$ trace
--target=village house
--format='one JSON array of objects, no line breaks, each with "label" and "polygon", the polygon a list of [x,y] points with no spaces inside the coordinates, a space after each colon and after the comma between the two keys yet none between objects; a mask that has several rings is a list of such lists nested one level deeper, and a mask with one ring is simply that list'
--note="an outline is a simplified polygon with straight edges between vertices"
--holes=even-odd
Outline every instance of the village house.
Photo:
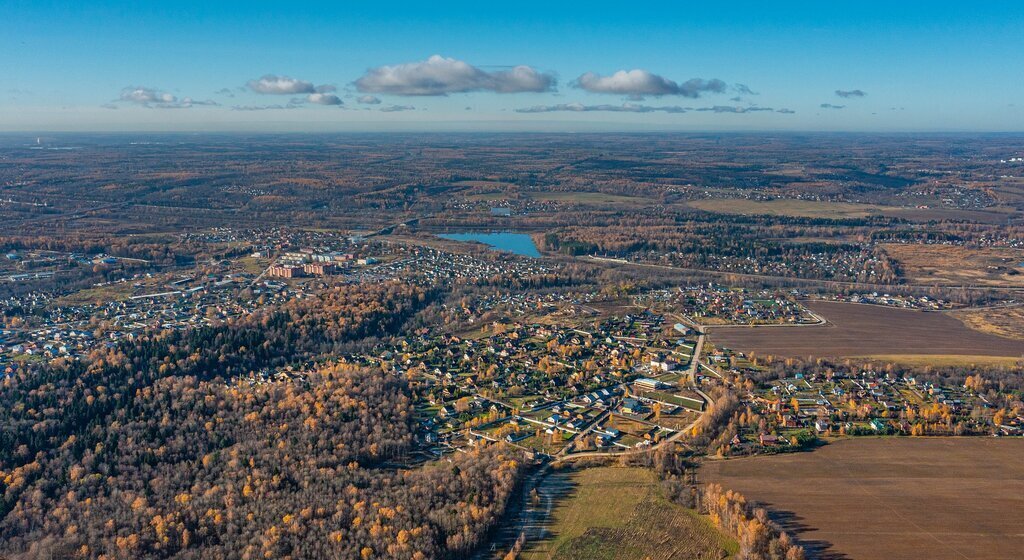
[{"label": "village house", "polygon": [[646,409],[640,401],[634,398],[627,398],[623,400],[621,408],[622,413],[627,414],[642,414]]}]

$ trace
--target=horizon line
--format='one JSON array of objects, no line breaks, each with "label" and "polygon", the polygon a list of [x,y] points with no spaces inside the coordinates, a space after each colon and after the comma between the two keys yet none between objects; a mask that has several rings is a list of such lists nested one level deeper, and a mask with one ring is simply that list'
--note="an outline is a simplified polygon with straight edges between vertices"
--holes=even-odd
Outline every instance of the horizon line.
[{"label": "horizon line", "polygon": [[838,134],[886,134],[899,135],[916,134],[933,135],[937,134],[992,135],[1024,135],[1024,130],[958,129],[794,129],[651,129],[644,130],[623,128],[566,130],[548,129],[506,129],[436,128],[430,129],[410,128],[321,130],[287,130],[231,128],[219,129],[129,129],[107,130],[100,129],[80,130],[48,130],[44,129],[0,130],[0,136],[23,135],[100,135],[145,134],[191,135],[206,134],[285,134],[290,135],[371,134],[562,134],[568,135],[621,133],[626,134]]}]

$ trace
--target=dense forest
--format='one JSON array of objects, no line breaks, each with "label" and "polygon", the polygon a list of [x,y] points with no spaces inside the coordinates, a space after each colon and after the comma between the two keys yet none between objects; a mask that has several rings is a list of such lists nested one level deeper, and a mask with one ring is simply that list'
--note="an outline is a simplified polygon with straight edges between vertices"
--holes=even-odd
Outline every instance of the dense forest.
[{"label": "dense forest", "polygon": [[789,277],[889,284],[899,279],[898,266],[882,251],[862,244],[830,241],[809,241],[795,234],[817,237],[834,233],[811,228],[791,229],[774,226],[750,226],[733,223],[703,223],[695,221],[676,224],[632,226],[579,226],[561,229],[539,238],[541,249],[573,255],[597,254],[651,261],[660,261],[677,266],[703,269]]},{"label": "dense forest", "polygon": [[30,558],[50,554],[95,558],[181,557],[252,558],[431,558],[464,552],[477,544],[503,506],[516,481],[520,461],[497,447],[454,457],[451,462],[406,470],[384,466],[387,460],[400,458],[412,444],[412,404],[403,380],[382,371],[325,365],[302,383],[277,382],[253,387],[233,386],[186,377],[169,377],[139,391],[132,409],[118,410],[104,427],[92,430],[97,442],[82,450],[72,435],[62,445],[6,475],[5,492],[21,495],[0,526],[7,551],[28,550]]},{"label": "dense forest", "polygon": [[59,446],[71,435],[81,435],[97,425],[102,425],[112,412],[131,407],[138,391],[165,377],[191,375],[204,379],[228,378],[344,350],[346,343],[395,331],[402,321],[427,302],[428,294],[419,288],[397,283],[337,287],[312,298],[296,300],[279,308],[271,308],[221,325],[159,332],[111,347],[100,347],[83,360],[58,359],[44,364],[28,363],[8,377],[0,388],[0,469],[18,465],[38,453]]},{"label": "dense forest", "polygon": [[[31,557],[136,558],[140,557],[295,558],[430,558],[461,554],[476,545],[499,514],[517,479],[521,460],[499,447],[458,455],[447,462],[415,468],[399,467],[413,445],[414,421],[409,387],[399,375],[322,360],[396,332],[435,296],[419,287],[390,282],[339,287],[215,326],[158,332],[94,352],[84,359],[24,365],[0,385],[0,554]],[[248,383],[250,372],[314,363],[303,375],[276,381]]]},{"label": "dense forest", "polygon": [[143,235],[127,236],[107,235],[96,233],[67,232],[59,235],[46,236],[0,235],[0,251],[12,251],[35,250],[70,252],[86,255],[111,254],[161,264],[171,264],[193,261],[197,259],[226,258],[244,253],[244,247],[238,248],[218,247],[182,240],[178,236],[166,235]]}]

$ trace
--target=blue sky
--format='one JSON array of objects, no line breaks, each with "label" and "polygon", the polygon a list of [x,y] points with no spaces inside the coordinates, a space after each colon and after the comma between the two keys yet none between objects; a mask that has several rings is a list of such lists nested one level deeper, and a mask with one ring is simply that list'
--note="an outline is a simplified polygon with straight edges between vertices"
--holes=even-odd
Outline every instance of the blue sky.
[{"label": "blue sky", "polygon": [[575,3],[569,2],[295,3],[277,2],[61,2],[0,0],[0,131],[97,130],[775,130],[1024,131],[1024,10],[1010,2],[757,2]]}]

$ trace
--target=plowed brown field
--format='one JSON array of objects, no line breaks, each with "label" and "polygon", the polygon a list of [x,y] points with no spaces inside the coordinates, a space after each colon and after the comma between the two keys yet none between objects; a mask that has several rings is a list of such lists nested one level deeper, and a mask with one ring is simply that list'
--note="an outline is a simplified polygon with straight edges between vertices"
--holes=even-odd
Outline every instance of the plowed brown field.
[{"label": "plowed brown field", "polygon": [[942,312],[927,312],[890,308],[879,306],[831,302],[809,302],[805,304],[827,320],[827,325],[790,327],[714,327],[710,329],[710,340],[716,344],[743,351],[788,356],[861,356],[882,354],[1004,356],[1018,357],[1024,355],[1024,341],[1014,340],[970,329],[957,319]]},{"label": "plowed brown field", "polygon": [[885,560],[978,560],[1020,558],[1024,547],[1024,440],[987,438],[867,438],[840,441],[811,452],[707,462],[701,469],[701,479],[719,483],[767,506],[773,515],[809,549],[809,557],[830,559]]}]

